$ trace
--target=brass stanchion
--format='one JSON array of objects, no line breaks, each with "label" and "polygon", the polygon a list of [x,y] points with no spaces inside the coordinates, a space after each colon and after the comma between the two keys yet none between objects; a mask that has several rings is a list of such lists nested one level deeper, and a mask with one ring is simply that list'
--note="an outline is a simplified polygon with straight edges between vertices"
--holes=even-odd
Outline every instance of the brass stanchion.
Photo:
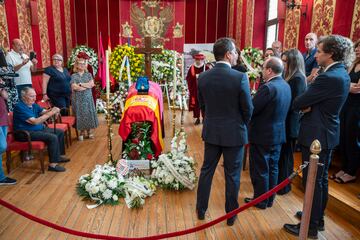
[{"label": "brass stanchion", "polygon": [[310,146],[310,150],[312,154],[310,156],[310,162],[307,177],[306,188],[305,192],[303,209],[302,213],[300,231],[299,235],[299,239],[303,240],[307,239],[308,234],[311,211],[313,201],[313,197],[315,188],[315,184],[319,158],[318,154],[321,152],[321,145],[319,141],[318,140],[314,140]]}]

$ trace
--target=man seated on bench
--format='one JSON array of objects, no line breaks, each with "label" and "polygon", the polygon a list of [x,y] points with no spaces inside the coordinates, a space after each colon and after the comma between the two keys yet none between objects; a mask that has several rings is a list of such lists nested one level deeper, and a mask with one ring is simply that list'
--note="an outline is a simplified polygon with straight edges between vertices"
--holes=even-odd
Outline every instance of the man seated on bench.
[{"label": "man seated on bench", "polygon": [[[51,129],[45,126],[44,122],[60,113],[60,109],[56,107],[46,110],[42,108],[37,104],[35,103],[36,97],[36,93],[34,89],[26,86],[21,92],[21,100],[16,105],[14,109],[14,130],[25,130],[29,132],[32,141],[42,141],[46,143],[48,149],[49,163],[48,171],[63,172],[67,169],[57,164],[60,163],[68,162],[71,160],[65,156],[64,136],[64,132],[58,129]],[[21,141],[27,141],[26,136],[20,133],[16,133],[15,136],[16,140]]]}]

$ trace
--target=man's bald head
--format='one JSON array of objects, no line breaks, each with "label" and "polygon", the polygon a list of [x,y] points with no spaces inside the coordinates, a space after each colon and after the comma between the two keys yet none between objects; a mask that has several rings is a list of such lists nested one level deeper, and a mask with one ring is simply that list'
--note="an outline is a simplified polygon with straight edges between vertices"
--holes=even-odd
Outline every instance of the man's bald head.
[{"label": "man's bald head", "polygon": [[284,66],[280,58],[276,57],[271,57],[266,60],[265,61],[263,65],[263,77],[265,81],[267,81],[271,78],[275,76],[281,75],[284,69]]},{"label": "man's bald head", "polygon": [[306,49],[311,50],[316,46],[318,39],[316,34],[312,32],[308,33],[305,37],[305,45]]},{"label": "man's bald head", "polygon": [[22,41],[23,40],[21,40],[17,38],[16,38],[12,40],[12,47],[15,52],[19,53],[23,53],[24,51],[24,45]]}]

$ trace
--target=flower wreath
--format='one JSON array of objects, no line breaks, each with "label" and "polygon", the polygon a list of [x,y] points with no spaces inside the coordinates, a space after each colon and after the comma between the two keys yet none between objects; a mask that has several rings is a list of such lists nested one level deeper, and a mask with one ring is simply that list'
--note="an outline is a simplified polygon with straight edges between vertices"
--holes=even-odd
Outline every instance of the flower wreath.
[{"label": "flower wreath", "polygon": [[[144,71],[143,67],[144,65],[144,58],[142,54],[135,54],[134,52],[134,48],[133,46],[129,46],[127,44],[121,45],[120,45],[113,49],[110,59],[109,70],[112,76],[119,82],[119,78],[120,70],[124,56],[128,56],[129,60],[131,74],[131,78],[133,79],[137,79],[137,77],[142,76]],[[125,69],[122,73],[122,81],[127,81],[127,78],[128,79],[126,70]]]},{"label": "flower wreath", "polygon": [[84,45],[78,45],[73,49],[71,54],[68,60],[67,65],[69,69],[73,69],[72,68],[75,62],[77,55],[81,52],[82,52],[86,53],[89,57],[88,64],[92,67],[93,71],[93,75],[95,76],[97,72],[98,68],[98,57],[94,49],[88,47]]},{"label": "flower wreath", "polygon": [[263,54],[262,50],[256,48],[248,47],[242,50],[240,55],[241,59],[244,63],[248,71],[247,73],[250,80],[256,80],[256,78],[260,77],[261,69],[262,63],[263,65],[263,60],[262,58]]},{"label": "flower wreath", "polygon": [[[163,49],[161,54],[156,54],[152,55],[152,81],[159,83],[164,82],[172,82],[174,77],[174,60],[175,62],[174,56],[175,52],[177,55],[177,58],[179,58],[179,53],[176,52],[176,51],[172,50]],[[178,78],[179,76],[180,78],[181,70],[177,65],[176,72]]]}]

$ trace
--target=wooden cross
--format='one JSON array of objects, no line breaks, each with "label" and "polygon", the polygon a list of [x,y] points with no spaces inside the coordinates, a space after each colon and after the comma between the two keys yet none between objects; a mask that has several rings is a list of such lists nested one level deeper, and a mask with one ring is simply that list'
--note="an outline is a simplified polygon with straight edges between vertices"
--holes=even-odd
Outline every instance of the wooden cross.
[{"label": "wooden cross", "polygon": [[152,48],[151,45],[151,37],[145,37],[145,47],[143,48],[135,48],[134,50],[135,54],[144,54],[145,56],[145,74],[148,78],[150,80],[152,79],[151,70],[151,55],[154,54],[160,54],[162,53],[162,49],[160,48]]}]

